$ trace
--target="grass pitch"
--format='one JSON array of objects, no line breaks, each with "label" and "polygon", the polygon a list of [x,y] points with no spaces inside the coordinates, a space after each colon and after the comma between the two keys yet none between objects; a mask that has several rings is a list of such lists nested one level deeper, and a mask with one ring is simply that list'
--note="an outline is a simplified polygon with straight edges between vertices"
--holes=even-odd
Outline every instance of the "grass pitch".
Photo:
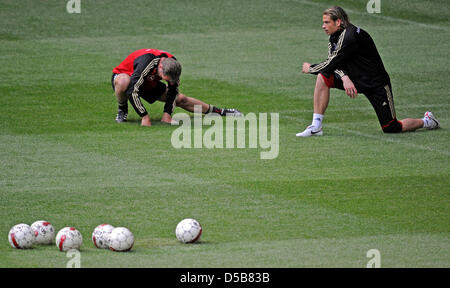
[{"label": "grass pitch", "polygon": [[[65,1],[22,1],[0,0],[0,99],[0,219],[0,267],[65,267],[69,259],[54,246],[37,246],[30,250],[12,250],[7,240],[8,231],[14,224],[48,220],[58,230],[65,226],[75,226],[84,236],[81,257],[81,267],[366,267],[368,249],[380,250],[382,267],[450,267],[450,259],[449,102],[450,33],[448,1],[381,1],[381,14],[366,13],[366,1],[339,1],[354,24],[367,30],[373,37],[391,77],[398,118],[420,117],[429,109],[441,120],[442,129],[395,135],[383,135],[373,110],[363,94],[353,101],[341,91],[333,91],[324,124],[325,137],[298,139],[294,136],[311,122],[314,76],[300,74],[303,61],[317,63],[326,57],[327,37],[321,29],[321,11],[333,4],[329,1],[130,1],[81,1],[81,14],[67,14]],[[173,53],[183,65],[181,92],[219,106],[239,108],[243,113],[280,113],[280,152],[275,160],[260,160],[261,149],[173,149],[170,140],[175,127],[161,124],[162,104],[147,105],[154,125],[150,128],[140,127],[138,117],[130,106],[129,124],[115,124],[116,103],[110,84],[111,70],[131,52],[141,48],[159,48]],[[95,249],[90,239],[93,228],[102,223],[128,227],[135,235],[135,247],[128,254]],[[177,222],[186,217],[197,218],[204,228],[200,244],[186,245],[177,242],[174,233]]]}]

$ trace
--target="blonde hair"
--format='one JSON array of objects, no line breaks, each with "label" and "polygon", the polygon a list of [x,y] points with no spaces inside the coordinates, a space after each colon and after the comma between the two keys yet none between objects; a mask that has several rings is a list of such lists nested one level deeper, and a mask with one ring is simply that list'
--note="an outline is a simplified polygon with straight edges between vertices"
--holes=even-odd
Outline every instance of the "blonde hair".
[{"label": "blonde hair", "polygon": [[347,14],[344,10],[344,9],[338,6],[333,6],[324,10],[323,15],[328,15],[333,21],[337,21],[335,20],[340,19],[342,23],[341,23],[340,27],[343,29],[346,29],[350,23],[349,18]]},{"label": "blonde hair", "polygon": [[163,63],[162,64],[162,71],[163,75],[168,76],[169,76],[172,82],[178,82],[181,74],[182,68],[180,63],[174,59],[172,58],[165,58]]}]

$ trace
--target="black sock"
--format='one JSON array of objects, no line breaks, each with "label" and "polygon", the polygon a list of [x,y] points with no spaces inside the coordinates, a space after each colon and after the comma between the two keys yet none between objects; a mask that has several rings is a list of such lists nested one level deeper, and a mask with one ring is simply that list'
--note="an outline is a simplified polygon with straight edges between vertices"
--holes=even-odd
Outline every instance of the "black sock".
[{"label": "black sock", "polygon": [[209,110],[213,113],[216,113],[220,115],[222,115],[223,111],[223,109],[213,106],[211,107],[213,108]]},{"label": "black sock", "polygon": [[126,104],[120,104],[118,105],[118,109],[126,113],[128,113],[128,103],[124,103]]}]

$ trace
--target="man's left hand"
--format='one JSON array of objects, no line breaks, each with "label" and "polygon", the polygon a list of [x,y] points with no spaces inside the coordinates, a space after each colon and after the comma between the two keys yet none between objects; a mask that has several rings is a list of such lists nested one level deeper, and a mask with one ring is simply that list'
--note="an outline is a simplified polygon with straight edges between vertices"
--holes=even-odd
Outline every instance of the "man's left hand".
[{"label": "man's left hand", "polygon": [[171,115],[165,112],[164,111],[162,118],[161,117],[161,122],[169,124],[177,123],[174,120],[173,122]]},{"label": "man's left hand", "polygon": [[357,90],[354,84],[351,80],[346,74],[343,78],[342,76],[343,85],[344,89],[345,89],[346,93],[349,97],[354,98],[357,96]]}]

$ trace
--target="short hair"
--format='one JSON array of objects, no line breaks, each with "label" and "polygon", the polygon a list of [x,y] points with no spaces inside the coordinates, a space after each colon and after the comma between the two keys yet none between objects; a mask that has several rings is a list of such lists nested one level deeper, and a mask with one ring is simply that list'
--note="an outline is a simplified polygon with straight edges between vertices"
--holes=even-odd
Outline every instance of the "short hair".
[{"label": "short hair", "polygon": [[174,82],[179,82],[180,75],[182,70],[181,65],[179,62],[172,58],[165,58],[164,62],[162,64],[162,71],[163,75],[168,76],[169,76],[173,83]]},{"label": "short hair", "polygon": [[338,6],[333,6],[324,10],[323,15],[328,15],[333,21],[337,21],[335,20],[340,19],[342,23],[341,23],[340,27],[343,29],[346,29],[350,23],[349,18],[347,14],[344,10],[344,9]]}]

